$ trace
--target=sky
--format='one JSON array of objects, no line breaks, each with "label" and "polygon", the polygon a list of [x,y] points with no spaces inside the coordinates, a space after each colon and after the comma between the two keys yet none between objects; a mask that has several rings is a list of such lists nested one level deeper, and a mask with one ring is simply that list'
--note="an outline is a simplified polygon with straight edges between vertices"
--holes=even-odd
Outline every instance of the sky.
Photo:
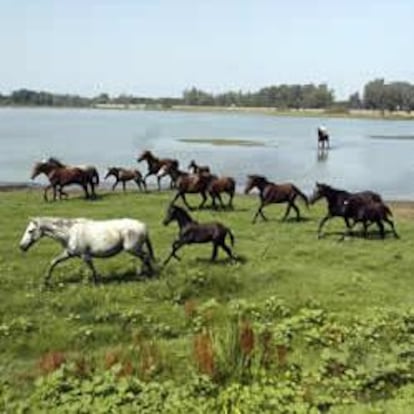
[{"label": "sky", "polygon": [[165,96],[181,96],[184,89],[194,86],[213,93],[231,90],[254,91],[265,86],[283,84],[327,83],[334,91],[337,99],[346,99],[351,93],[362,90],[364,83],[380,76],[388,81],[401,80],[414,82],[414,0],[402,0],[204,0],[0,0],[0,93],[7,94],[14,90],[21,88],[94,96],[105,92],[111,95],[127,94],[156,97]]}]

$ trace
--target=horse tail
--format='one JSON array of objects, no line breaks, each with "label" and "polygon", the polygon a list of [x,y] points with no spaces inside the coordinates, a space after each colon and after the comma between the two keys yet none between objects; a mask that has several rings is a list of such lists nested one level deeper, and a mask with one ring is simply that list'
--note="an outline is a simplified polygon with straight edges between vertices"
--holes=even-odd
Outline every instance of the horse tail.
[{"label": "horse tail", "polygon": [[229,235],[232,248],[234,245],[235,239],[234,235],[230,229],[228,227],[227,230],[227,234]]},{"label": "horse tail", "polygon": [[148,234],[147,235],[145,241],[146,247],[147,245],[148,252],[150,256],[151,260],[155,260],[154,252],[150,238]]},{"label": "horse tail", "polygon": [[303,200],[308,208],[309,206],[309,201],[306,195],[295,186],[293,186],[293,188],[296,194],[300,196]]},{"label": "horse tail", "polygon": [[391,210],[388,206],[384,204],[384,208],[386,215],[386,216],[390,216],[393,217],[392,211]]}]

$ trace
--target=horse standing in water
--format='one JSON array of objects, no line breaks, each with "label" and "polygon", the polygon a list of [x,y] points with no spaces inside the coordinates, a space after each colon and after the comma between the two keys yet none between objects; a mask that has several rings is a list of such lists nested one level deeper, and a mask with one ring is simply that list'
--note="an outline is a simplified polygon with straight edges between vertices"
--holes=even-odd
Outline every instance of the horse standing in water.
[{"label": "horse standing in water", "polygon": [[329,149],[330,146],[329,141],[329,135],[327,130],[326,127],[322,126],[321,126],[317,128],[318,140],[318,149],[325,150],[325,149]]},{"label": "horse standing in water", "polygon": [[199,223],[191,218],[191,216],[183,209],[177,206],[170,204],[165,217],[162,224],[167,225],[173,221],[177,221],[179,228],[179,236],[177,240],[173,242],[171,253],[164,262],[164,266],[169,262],[172,257],[180,260],[176,253],[183,245],[198,243],[212,243],[213,245],[211,260],[215,261],[217,257],[218,249],[220,247],[225,251],[230,259],[237,260],[237,259],[232,252],[231,248],[226,245],[225,240],[227,235],[230,237],[231,245],[234,246],[234,237],[230,229],[219,222],[203,223]]},{"label": "horse standing in water", "polygon": [[96,198],[95,187],[99,185],[99,175],[97,170],[95,166],[91,165],[75,165],[73,166],[65,164],[58,159],[54,157],[50,157],[47,161],[49,163],[57,166],[63,168],[77,168],[85,172],[87,176],[87,180],[90,187],[91,195],[92,198]]},{"label": "horse standing in water", "polygon": [[48,201],[47,193],[49,189],[53,189],[53,201],[56,201],[57,192],[59,192],[59,199],[61,199],[63,195],[67,197],[67,193],[63,192],[63,187],[74,184],[80,185],[84,192],[86,199],[90,198],[88,190],[88,184],[90,181],[90,175],[85,171],[75,167],[67,168],[69,167],[61,167],[57,166],[53,163],[47,162],[36,162],[32,170],[31,179],[35,178],[40,174],[45,174],[48,178],[50,183],[44,190],[44,200]]},{"label": "horse standing in water", "polygon": [[120,167],[109,167],[106,175],[105,180],[110,176],[114,176],[116,181],[112,186],[113,192],[120,181],[122,183],[123,191],[126,192],[126,182],[133,180],[137,185],[140,191],[147,190],[145,181],[143,179],[142,175],[139,170],[133,169],[127,169]]},{"label": "horse standing in water", "polygon": [[[148,170],[147,174],[143,177],[144,183],[148,176],[155,175],[157,176],[157,180],[158,190],[161,191],[161,186],[160,181],[164,176],[169,175],[169,171],[172,166],[178,169],[179,164],[178,160],[169,158],[161,159],[154,156],[150,150],[146,150],[137,158],[137,162],[146,161],[148,166]],[[172,177],[170,176],[171,180],[170,187],[173,188],[175,183]]]},{"label": "horse standing in water", "polygon": [[316,183],[314,191],[309,201],[313,204],[322,198],[326,198],[328,205],[328,212],[320,221],[318,229],[318,238],[322,238],[322,229],[327,221],[334,217],[341,217],[343,218],[348,229],[350,229],[351,225],[350,221],[353,217],[350,216],[350,210],[345,208],[345,201],[354,196],[358,197],[361,200],[366,203],[371,202],[378,202],[382,203],[382,199],[379,194],[371,191],[367,191],[352,193],[344,190],[336,189],[326,184],[320,183]]},{"label": "horse standing in water", "polygon": [[305,194],[300,191],[296,186],[290,183],[276,184],[268,181],[264,176],[258,175],[249,175],[245,190],[245,194],[248,194],[254,187],[258,188],[260,199],[260,205],[253,219],[253,223],[255,223],[259,214],[263,220],[267,220],[263,212],[264,207],[273,203],[288,203],[288,204],[285,214],[282,219],[282,221],[286,220],[292,207],[295,210],[298,222],[300,219],[300,212],[298,207],[295,205],[295,200],[298,195],[305,203],[308,207],[308,200]]},{"label": "horse standing in water", "polygon": [[[154,255],[146,224],[136,220],[126,218],[110,220],[92,220],[81,218],[68,219],[64,218],[38,217],[30,221],[20,241],[20,248],[25,252],[42,237],[49,237],[60,243],[63,247],[63,252],[52,260],[44,281],[46,286],[56,265],[71,258],[77,257],[82,258],[92,272],[94,282],[96,283],[98,275],[92,261],[93,257],[102,258],[110,257],[124,251],[140,258],[151,274],[153,270],[151,260],[154,260]],[[146,246],[146,252],[142,247]]]}]

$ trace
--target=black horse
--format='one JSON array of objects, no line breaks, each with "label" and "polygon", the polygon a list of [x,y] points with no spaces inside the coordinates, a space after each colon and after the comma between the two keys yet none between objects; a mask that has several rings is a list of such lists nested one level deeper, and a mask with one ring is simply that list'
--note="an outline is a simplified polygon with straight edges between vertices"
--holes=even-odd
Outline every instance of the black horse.
[{"label": "black horse", "polygon": [[395,228],[393,220],[389,217],[392,217],[392,213],[389,207],[382,202],[374,201],[367,201],[358,195],[355,195],[344,201],[344,209],[346,217],[354,219],[354,222],[344,235],[343,238],[348,234],[350,236],[352,227],[357,223],[362,223],[363,227],[363,234],[366,239],[368,235],[368,226],[371,224],[376,223],[378,227],[381,238],[385,239],[385,230],[383,222],[386,222],[390,227],[395,238],[400,238]]},{"label": "black horse", "polygon": [[218,247],[220,247],[226,252],[230,259],[237,260],[233,254],[231,249],[226,245],[225,240],[227,235],[230,237],[231,245],[234,246],[234,237],[230,229],[219,222],[203,223],[199,223],[191,218],[191,216],[183,209],[171,203],[166,213],[166,217],[163,221],[164,226],[173,221],[177,221],[179,228],[179,234],[178,239],[173,242],[172,246],[172,250],[170,254],[164,262],[164,266],[169,262],[172,257],[180,260],[176,253],[183,245],[198,243],[206,243],[211,242],[213,245],[213,249],[211,258],[212,262],[216,259],[218,251]]},{"label": "black horse", "polygon": [[322,228],[328,220],[334,217],[341,217],[343,218],[348,229],[352,228],[351,227],[350,219],[354,219],[350,213],[350,211],[346,209],[345,201],[354,195],[367,202],[382,202],[381,196],[377,193],[371,191],[367,191],[352,193],[344,190],[336,189],[326,184],[320,183],[316,183],[316,186],[312,195],[309,200],[311,204],[323,198],[326,198],[328,205],[328,212],[322,219],[319,224],[318,231],[318,237],[322,238]]}]

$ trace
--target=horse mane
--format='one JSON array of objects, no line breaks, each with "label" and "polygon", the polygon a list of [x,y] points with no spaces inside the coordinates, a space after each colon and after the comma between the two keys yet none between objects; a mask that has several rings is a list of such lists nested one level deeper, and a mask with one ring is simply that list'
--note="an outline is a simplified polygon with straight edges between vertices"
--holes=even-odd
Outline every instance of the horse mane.
[{"label": "horse mane", "polygon": [[257,174],[249,174],[247,177],[250,179],[255,179],[263,181],[267,183],[269,183],[268,179],[265,176]]},{"label": "horse mane", "polygon": [[66,165],[61,161],[58,158],[54,157],[49,157],[46,162],[49,163],[53,164],[59,167],[66,167]]},{"label": "horse mane", "polygon": [[186,217],[190,222],[196,223],[198,222],[191,217],[191,216],[185,209],[174,204],[170,204],[169,209],[173,209]]}]

